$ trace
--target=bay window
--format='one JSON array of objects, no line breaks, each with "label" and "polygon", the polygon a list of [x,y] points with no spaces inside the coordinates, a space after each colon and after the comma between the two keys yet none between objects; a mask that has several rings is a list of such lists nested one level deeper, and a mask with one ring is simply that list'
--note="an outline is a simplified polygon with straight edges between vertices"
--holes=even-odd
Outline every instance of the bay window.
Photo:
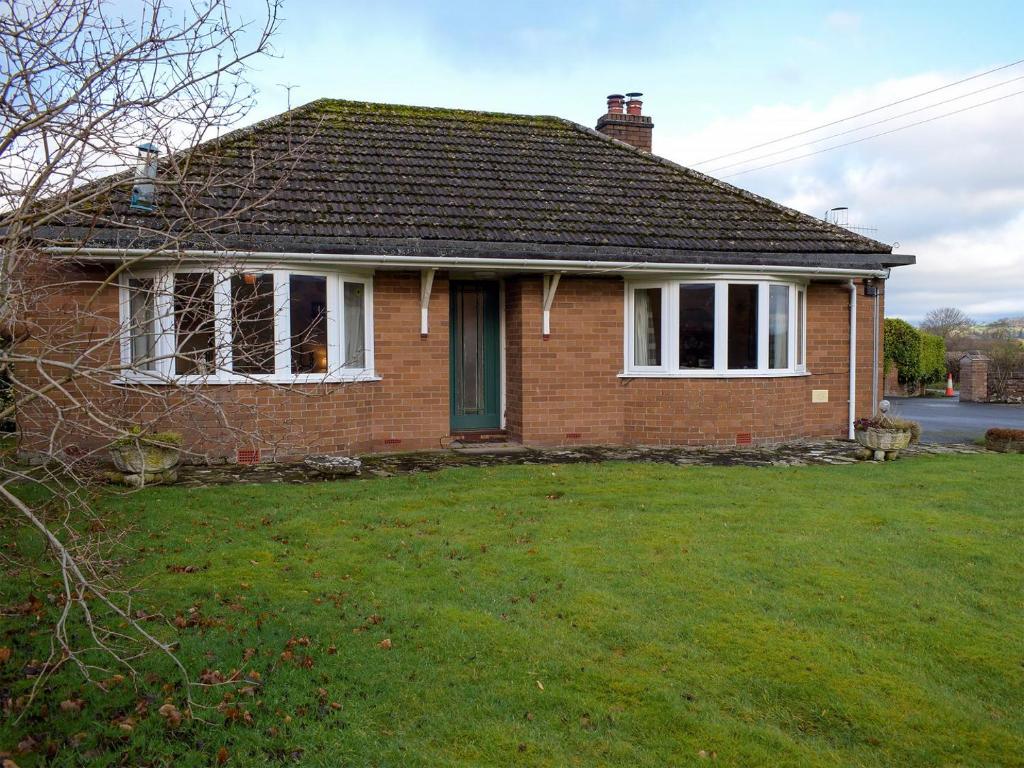
[{"label": "bay window", "polygon": [[225,383],[257,381],[293,382],[338,381],[373,378],[372,329],[372,280],[363,276],[278,269],[208,270],[198,269],[156,270],[127,276],[121,280],[122,364],[125,380]]},{"label": "bay window", "polygon": [[737,277],[733,279],[676,279],[657,282],[627,282],[627,297],[625,340],[626,362],[623,376],[767,376],[794,375],[806,372],[804,358],[806,311],[806,288],[802,283]]}]

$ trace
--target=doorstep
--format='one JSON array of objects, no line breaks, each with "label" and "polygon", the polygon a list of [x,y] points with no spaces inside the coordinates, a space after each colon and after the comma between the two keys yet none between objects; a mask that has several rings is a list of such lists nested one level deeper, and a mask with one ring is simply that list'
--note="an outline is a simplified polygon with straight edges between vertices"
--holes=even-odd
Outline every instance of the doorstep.
[{"label": "doorstep", "polygon": [[450,444],[449,449],[456,453],[464,455],[500,455],[526,453],[529,449],[519,443],[505,442],[464,442],[457,440]]}]

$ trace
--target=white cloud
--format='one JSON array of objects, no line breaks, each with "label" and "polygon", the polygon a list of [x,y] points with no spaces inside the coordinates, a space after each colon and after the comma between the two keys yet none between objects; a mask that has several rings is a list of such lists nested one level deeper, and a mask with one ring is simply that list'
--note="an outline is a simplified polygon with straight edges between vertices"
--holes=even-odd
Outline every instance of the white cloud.
[{"label": "white cloud", "polygon": [[859,14],[852,12],[842,10],[838,10],[830,13],[826,16],[825,23],[831,29],[841,32],[855,32],[859,30],[861,26],[862,18]]},{"label": "white cloud", "polygon": [[[729,178],[728,174],[865,136],[1021,89],[1017,83],[906,118],[776,156],[712,172],[737,161],[752,158],[965,93],[1007,78],[986,78],[816,133],[703,165],[699,169],[820,218],[831,206],[849,206],[851,223],[878,229],[871,235],[885,242],[900,241],[898,252],[917,254],[918,265],[894,270],[888,298],[887,313],[917,321],[931,308],[952,304],[984,318],[1008,314],[1024,314],[1024,133],[1018,129],[1024,121],[1024,95],[903,131],[775,167]],[[666,130],[656,131],[656,152],[686,164],[823,124],[959,79],[964,75],[931,73],[839,95],[822,107],[800,104],[755,105],[745,114],[724,117],[688,135],[670,135]]]}]

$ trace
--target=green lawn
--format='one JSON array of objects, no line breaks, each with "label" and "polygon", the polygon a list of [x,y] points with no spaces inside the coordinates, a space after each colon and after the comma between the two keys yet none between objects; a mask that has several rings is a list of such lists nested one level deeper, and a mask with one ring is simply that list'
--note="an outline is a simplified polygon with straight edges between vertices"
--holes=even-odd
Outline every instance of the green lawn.
[{"label": "green lawn", "polygon": [[[21,722],[0,714],[0,753],[30,734],[40,743],[33,754],[13,756],[19,765],[53,764],[206,766],[226,757],[229,765],[420,766],[670,766],[704,762],[732,766],[1024,766],[1024,456],[915,457],[890,464],[799,468],[707,468],[622,464],[463,469],[362,482],[150,490],[108,503],[108,516],[136,526],[126,544],[125,579],[145,581],[139,604],[180,620],[147,625],[181,641],[179,656],[193,669],[256,670],[260,684],[245,691],[219,686],[200,697],[213,705],[230,689],[231,704],[170,729],[155,710],[166,700],[182,706],[181,689],[158,689],[172,675],[167,660],[147,660],[137,691],[126,681],[107,692],[83,688],[72,669],[62,672]],[[0,669],[0,698],[26,692],[23,666],[44,654],[47,636],[32,617],[6,614],[0,642],[14,653]],[[3,583],[4,604],[53,593],[52,579]],[[59,701],[84,699],[82,712],[61,711]],[[131,731],[117,726],[123,716],[133,717]],[[19,547],[35,546],[26,531]]]}]

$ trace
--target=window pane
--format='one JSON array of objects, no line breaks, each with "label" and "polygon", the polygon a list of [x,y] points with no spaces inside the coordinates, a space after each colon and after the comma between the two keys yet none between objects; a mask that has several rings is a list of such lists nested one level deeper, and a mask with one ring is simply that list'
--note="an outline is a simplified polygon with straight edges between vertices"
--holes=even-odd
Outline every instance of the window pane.
[{"label": "window pane", "polygon": [[728,292],[728,369],[756,369],[758,361],[758,286],[754,284],[730,284]]},{"label": "window pane", "polygon": [[681,368],[698,369],[714,369],[715,288],[714,284],[682,284],[680,288],[679,341],[680,351],[679,363]]},{"label": "window pane", "polygon": [[289,284],[291,339],[291,373],[325,373],[328,368],[327,337],[327,278],[319,276],[289,275]]},{"label": "window pane", "polygon": [[271,374],[275,372],[274,291],[273,274],[242,274],[231,276],[232,318],[232,371],[243,374]]},{"label": "window pane", "polygon": [[634,290],[634,364],[638,366],[657,366],[661,364],[662,295],[660,287]]},{"label": "window pane", "polygon": [[789,336],[789,287],[782,285],[769,285],[769,367],[775,369],[789,368],[788,350]]},{"label": "window pane", "polygon": [[345,367],[352,368],[365,368],[365,342],[365,286],[361,283],[346,283],[344,285],[344,299]]},{"label": "window pane", "polygon": [[176,337],[175,374],[182,374],[208,375],[214,372],[215,363],[213,275],[209,273],[179,273],[174,276],[174,309]]},{"label": "window pane", "polygon": [[129,328],[132,367],[138,370],[155,370],[156,338],[154,325],[155,317],[154,279],[130,279],[128,282],[130,307]]},{"label": "window pane", "polygon": [[805,305],[806,295],[805,291],[799,290],[797,294],[796,343],[796,361],[798,366],[802,366],[804,362]]}]

